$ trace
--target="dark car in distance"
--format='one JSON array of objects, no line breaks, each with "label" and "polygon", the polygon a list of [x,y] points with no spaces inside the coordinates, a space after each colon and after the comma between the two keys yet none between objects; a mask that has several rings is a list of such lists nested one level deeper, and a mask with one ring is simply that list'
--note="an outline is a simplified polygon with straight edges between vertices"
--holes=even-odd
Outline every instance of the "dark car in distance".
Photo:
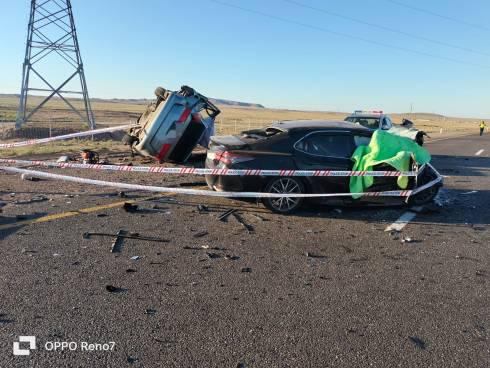
[{"label": "dark car in distance", "polygon": [[[217,169],[226,168],[230,169],[297,170],[351,170],[353,165],[351,157],[357,146],[369,144],[374,130],[347,122],[335,121],[287,121],[275,123],[266,128],[246,131],[238,135],[214,136],[211,140],[205,164],[206,168]],[[219,176],[207,175],[206,180],[209,187],[214,190],[232,192],[301,193],[349,193],[349,177],[309,177],[285,176],[281,177],[259,176]],[[314,198],[325,204],[340,205],[358,204],[367,205],[400,205],[406,203],[406,197],[364,197],[357,199],[348,196],[344,197]],[[304,199],[296,197],[263,198],[264,206],[277,213],[288,214],[294,212],[304,203]],[[422,168],[417,178],[410,178],[408,189],[413,189],[440,178],[439,174],[428,164]],[[368,191],[382,191],[397,190],[396,177],[375,177],[374,184]],[[433,199],[442,183],[438,182],[410,198],[410,203],[422,203]],[[380,165],[375,170],[395,170],[391,167]]]}]

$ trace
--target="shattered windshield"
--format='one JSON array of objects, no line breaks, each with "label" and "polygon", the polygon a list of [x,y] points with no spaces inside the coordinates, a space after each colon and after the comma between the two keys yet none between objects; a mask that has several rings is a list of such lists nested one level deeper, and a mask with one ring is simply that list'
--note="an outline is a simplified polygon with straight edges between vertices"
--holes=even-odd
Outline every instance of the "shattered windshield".
[{"label": "shattered windshield", "polygon": [[380,120],[378,117],[363,117],[351,116],[344,119],[352,123],[358,124],[370,129],[377,129],[379,128]]}]

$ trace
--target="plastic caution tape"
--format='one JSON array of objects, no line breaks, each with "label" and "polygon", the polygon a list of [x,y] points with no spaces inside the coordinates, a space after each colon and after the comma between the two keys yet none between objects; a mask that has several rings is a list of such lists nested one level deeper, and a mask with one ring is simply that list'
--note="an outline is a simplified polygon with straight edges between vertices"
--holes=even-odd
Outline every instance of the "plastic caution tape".
[{"label": "plastic caution tape", "polygon": [[29,140],[20,142],[6,143],[0,143],[0,149],[6,149],[34,145],[47,143],[55,141],[63,140],[81,137],[101,134],[113,132],[123,130],[129,129],[136,126],[135,124],[129,124],[120,126],[105,128],[93,130],[82,132],[73,133],[47,138]]},{"label": "plastic caution tape", "polygon": [[395,177],[402,176],[413,177],[417,176],[417,172],[409,171],[410,172],[390,171],[344,171],[322,170],[314,170],[310,171],[304,170],[265,170],[249,169],[245,170],[231,169],[203,169],[184,167],[177,167],[173,168],[153,166],[127,166],[113,165],[91,164],[65,163],[8,159],[0,159],[0,163],[20,165],[39,166],[55,168],[90,169],[90,170],[109,171],[136,172],[166,174],[177,174],[181,175],[185,174],[198,175],[229,176],[278,176],[301,177],[346,177],[359,176],[382,177]]},{"label": "plastic caution tape", "polygon": [[252,192],[215,192],[207,190],[199,190],[191,189],[141,185],[117,182],[112,182],[55,174],[44,172],[10,167],[0,166],[0,170],[7,172],[26,174],[34,177],[59,180],[68,182],[117,188],[121,189],[163,193],[173,193],[189,195],[217,197],[242,198],[281,198],[285,197],[292,198],[311,198],[334,197],[349,197],[356,195],[370,197],[408,197],[412,194],[411,190],[376,192],[354,193],[336,193],[302,194],[293,193],[287,194]]}]

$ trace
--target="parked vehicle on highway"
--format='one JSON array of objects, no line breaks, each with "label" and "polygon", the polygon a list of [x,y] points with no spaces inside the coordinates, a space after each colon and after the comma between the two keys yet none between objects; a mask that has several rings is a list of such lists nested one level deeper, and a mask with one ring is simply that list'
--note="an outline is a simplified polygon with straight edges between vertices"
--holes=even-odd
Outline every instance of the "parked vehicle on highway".
[{"label": "parked vehicle on highway", "polygon": [[395,125],[389,116],[383,113],[383,111],[366,111],[358,110],[344,119],[345,121],[364,126],[365,127],[371,130],[375,130],[379,129],[388,131],[389,133],[409,138],[417,142],[422,147],[424,143],[424,136],[428,136],[425,132],[417,130],[414,126],[413,122],[407,119],[403,119],[402,125]]},{"label": "parked vehicle on highway", "polygon": [[214,121],[220,111],[209,99],[187,86],[183,86],[180,91],[176,92],[166,90],[160,86],[154,91],[157,98],[156,102],[150,104],[138,120],[138,126],[131,129],[124,139],[125,143],[129,145],[139,154],[156,158],[160,163],[165,161],[185,163],[198,143],[207,148],[210,136],[214,133]]},{"label": "parked vehicle on highway", "polygon": [[[357,146],[369,144],[374,130],[347,122],[329,121],[288,121],[276,123],[266,128],[246,131],[238,135],[220,136],[212,136],[205,164],[206,168],[218,169],[223,168],[233,169],[296,170],[352,170],[353,164],[351,157]],[[281,177],[253,176],[217,176],[207,175],[206,180],[209,187],[218,191],[284,193],[349,193],[349,177],[299,177],[285,176]],[[351,197],[317,198],[322,203],[337,205],[397,205],[404,204],[405,198],[397,197],[363,197],[357,200]],[[303,198],[264,198],[263,202],[267,208],[277,213],[288,214],[300,208],[304,202]],[[422,167],[418,176],[410,178],[407,189],[414,189],[441,177],[431,166]],[[373,185],[367,191],[376,191],[399,190],[396,177],[376,177]],[[427,202],[435,198],[441,183],[430,186],[409,199],[411,204]],[[378,165],[375,170],[389,171],[395,169],[386,165]]]}]

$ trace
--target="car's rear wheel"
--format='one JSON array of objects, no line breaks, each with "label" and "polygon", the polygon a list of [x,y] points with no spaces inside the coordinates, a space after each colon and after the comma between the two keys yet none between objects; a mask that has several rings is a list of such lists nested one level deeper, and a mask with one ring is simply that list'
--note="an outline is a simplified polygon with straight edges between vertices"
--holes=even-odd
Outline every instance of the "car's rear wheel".
[{"label": "car's rear wheel", "polygon": [[[272,179],[267,185],[264,192],[276,194],[301,194],[305,193],[305,187],[303,183],[300,179],[292,177],[281,177]],[[292,197],[282,197],[278,198],[263,198],[264,205],[273,212],[281,214],[291,214],[300,208],[304,201],[304,198]]]}]

